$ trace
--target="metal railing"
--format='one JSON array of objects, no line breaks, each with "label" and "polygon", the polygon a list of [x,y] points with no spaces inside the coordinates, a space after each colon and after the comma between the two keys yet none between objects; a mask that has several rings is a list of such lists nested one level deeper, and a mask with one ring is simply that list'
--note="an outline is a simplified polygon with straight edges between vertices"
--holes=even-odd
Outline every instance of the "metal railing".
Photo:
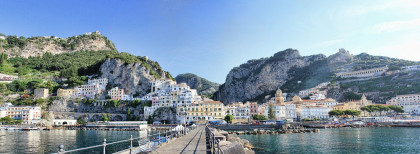
[{"label": "metal railing", "polygon": [[[59,145],[59,149],[57,153],[58,154],[62,154],[87,150],[96,148],[103,147],[103,154],[106,154],[106,147],[110,145],[126,142],[130,142],[130,144],[129,148],[119,152],[127,151],[131,154],[131,153],[150,152],[156,150],[158,145],[160,145],[163,143],[168,143],[174,139],[172,138],[177,138],[187,134],[190,131],[198,127],[187,127],[186,129],[180,130],[166,131],[148,135],[145,137],[141,137],[135,138],[134,139],[132,135],[130,135],[130,139],[123,140],[109,143],[105,142],[108,140],[104,139],[102,144],[98,145],[81,148],[70,150],[64,150],[64,145]],[[133,147],[133,141],[138,141],[139,145],[138,147]]]},{"label": "metal railing", "polygon": [[206,126],[205,130],[206,132],[206,138],[209,142],[210,149],[212,154],[224,154],[223,150],[220,147],[220,139],[217,139],[216,141],[215,135],[207,125]]}]

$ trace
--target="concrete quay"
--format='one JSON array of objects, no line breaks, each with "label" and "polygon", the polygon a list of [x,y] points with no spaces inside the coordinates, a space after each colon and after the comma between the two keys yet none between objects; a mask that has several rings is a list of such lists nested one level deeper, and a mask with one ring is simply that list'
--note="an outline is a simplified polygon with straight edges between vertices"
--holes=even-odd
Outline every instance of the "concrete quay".
[{"label": "concrete quay", "polygon": [[161,144],[159,148],[152,152],[150,153],[155,154],[165,154],[169,153],[174,154],[206,154],[208,153],[206,145],[206,137],[205,126],[201,126],[198,128],[193,130],[186,135],[176,139],[168,143]]}]

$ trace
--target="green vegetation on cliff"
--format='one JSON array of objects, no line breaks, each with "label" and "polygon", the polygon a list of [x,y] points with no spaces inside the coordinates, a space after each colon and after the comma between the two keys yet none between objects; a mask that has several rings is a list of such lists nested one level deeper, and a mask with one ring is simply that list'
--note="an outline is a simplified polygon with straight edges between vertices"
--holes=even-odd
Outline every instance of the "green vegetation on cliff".
[{"label": "green vegetation on cliff", "polygon": [[359,70],[368,69],[372,68],[383,67],[387,65],[390,69],[391,70],[398,70],[402,68],[400,67],[412,65],[416,65],[420,64],[419,62],[410,61],[406,60],[381,56],[374,56],[364,53],[362,53],[356,56],[355,55],[355,60],[353,68],[355,71]]},{"label": "green vegetation on cliff", "polygon": [[175,79],[177,82],[178,83],[185,83],[193,89],[196,89],[198,93],[202,94],[203,93],[207,94],[211,94],[215,92],[218,89],[219,85],[219,84],[206,80],[208,79],[203,78],[191,73],[187,73],[183,74],[180,74],[175,77]]},{"label": "green vegetation on cliff", "polygon": [[420,93],[420,72],[416,71],[417,72],[405,72],[389,76],[380,77],[367,80],[348,82],[342,83],[340,84],[342,89],[352,88],[356,88],[359,89],[359,93],[376,92],[388,92],[392,93],[392,94],[388,96],[393,96],[403,94],[407,94]]}]

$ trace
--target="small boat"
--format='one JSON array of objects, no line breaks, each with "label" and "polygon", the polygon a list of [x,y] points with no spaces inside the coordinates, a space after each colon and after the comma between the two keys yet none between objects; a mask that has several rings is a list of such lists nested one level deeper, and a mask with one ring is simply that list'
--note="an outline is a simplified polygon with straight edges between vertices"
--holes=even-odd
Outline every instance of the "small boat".
[{"label": "small boat", "polygon": [[40,129],[36,127],[35,127],[27,127],[25,128],[20,129],[23,131],[38,130]]}]

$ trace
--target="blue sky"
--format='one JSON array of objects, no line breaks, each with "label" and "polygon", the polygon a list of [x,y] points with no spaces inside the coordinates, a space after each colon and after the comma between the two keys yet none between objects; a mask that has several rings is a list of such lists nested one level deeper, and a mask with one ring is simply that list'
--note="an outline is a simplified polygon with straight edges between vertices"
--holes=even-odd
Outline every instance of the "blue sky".
[{"label": "blue sky", "polygon": [[404,0],[394,1],[380,0],[368,1],[364,0],[354,1],[314,1],[310,0],[304,1],[246,1],[240,0],[220,1],[216,0],[200,1],[196,0],[174,1],[167,0],[159,1],[132,1],[126,0],[116,1],[63,1],[47,0],[39,1],[17,0],[1,0],[0,5],[0,32],[8,35],[29,36],[44,36],[51,35],[61,37],[68,37],[98,30],[112,41],[120,52],[126,52],[136,55],[147,56],[151,59],[159,62],[163,68],[175,75],[190,72],[219,83],[223,83],[230,69],[252,59],[271,56],[277,52],[289,48],[298,49],[302,55],[322,54],[329,55],[337,52],[339,48],[345,48],[355,55],[364,52],[371,54],[420,61],[420,1],[412,0]]}]

